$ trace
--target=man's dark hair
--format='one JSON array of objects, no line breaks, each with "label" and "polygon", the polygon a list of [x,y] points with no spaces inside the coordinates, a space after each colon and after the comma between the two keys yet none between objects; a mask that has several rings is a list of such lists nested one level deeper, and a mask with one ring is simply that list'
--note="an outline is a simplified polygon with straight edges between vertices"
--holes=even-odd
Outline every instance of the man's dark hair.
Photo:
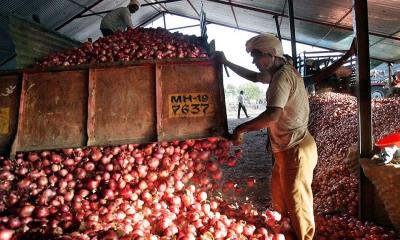
[{"label": "man's dark hair", "polygon": [[242,90],[241,89],[240,94],[243,94],[245,92]]}]

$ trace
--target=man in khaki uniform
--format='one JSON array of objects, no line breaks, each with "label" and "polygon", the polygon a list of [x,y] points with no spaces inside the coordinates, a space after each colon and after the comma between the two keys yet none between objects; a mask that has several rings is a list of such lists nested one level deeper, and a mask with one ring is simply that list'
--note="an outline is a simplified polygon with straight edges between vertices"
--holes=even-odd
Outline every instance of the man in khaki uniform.
[{"label": "man in khaki uniform", "polygon": [[273,207],[282,214],[289,216],[297,239],[313,239],[315,228],[313,209],[313,196],[311,187],[313,172],[317,162],[317,150],[315,141],[308,131],[309,107],[308,96],[302,79],[297,70],[285,61],[281,42],[275,36],[268,34],[260,34],[247,41],[246,50],[253,56],[253,62],[261,72],[258,73],[229,62],[222,53],[216,54],[216,59],[230,68],[239,75],[254,82],[261,82],[269,85],[266,95],[267,109],[254,119],[240,125],[233,131],[232,139],[235,144],[240,144],[244,133],[265,128],[269,128],[269,136],[275,161],[272,174],[271,186]]}]

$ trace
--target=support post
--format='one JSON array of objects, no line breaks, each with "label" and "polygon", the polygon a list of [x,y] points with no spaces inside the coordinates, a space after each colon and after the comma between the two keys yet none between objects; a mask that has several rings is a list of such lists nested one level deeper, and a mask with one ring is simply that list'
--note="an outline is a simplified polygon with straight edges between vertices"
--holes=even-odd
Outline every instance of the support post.
[{"label": "support post", "polygon": [[[353,18],[353,27],[356,35],[357,43],[357,53],[358,57],[357,62],[357,82],[358,116],[358,130],[359,140],[360,158],[371,158],[373,149],[372,129],[371,106],[371,95],[370,72],[369,40],[368,29],[368,15],[367,0],[353,0],[354,9]],[[373,210],[372,212],[374,202],[373,199],[374,188],[372,184],[364,174],[363,170],[360,167],[359,172],[359,217],[363,220],[372,220],[373,216]]]},{"label": "support post", "polygon": [[165,12],[164,14],[163,12],[163,17],[164,29],[167,29],[166,24]]},{"label": "support post", "polygon": [[295,31],[294,18],[294,13],[293,0],[288,0],[289,12],[290,25],[291,39],[291,44],[292,52],[293,64],[296,69],[297,67],[297,60],[296,41]]},{"label": "support post", "polygon": [[393,94],[392,81],[393,83],[392,74],[392,63],[390,62],[386,63],[388,64],[388,79],[387,86],[389,91],[388,92],[388,96],[391,96]]},{"label": "support post", "polygon": [[280,28],[278,20],[278,15],[274,15],[273,17],[275,21],[277,33],[279,40],[282,41],[280,30]]}]

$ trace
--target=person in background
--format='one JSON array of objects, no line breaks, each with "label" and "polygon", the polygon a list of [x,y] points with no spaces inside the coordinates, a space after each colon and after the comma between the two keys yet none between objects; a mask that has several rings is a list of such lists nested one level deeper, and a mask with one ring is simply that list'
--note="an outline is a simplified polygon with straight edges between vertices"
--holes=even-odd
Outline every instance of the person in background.
[{"label": "person in background", "polygon": [[127,7],[123,7],[117,8],[106,14],[103,18],[100,25],[100,29],[103,35],[103,36],[107,36],[111,35],[115,32],[118,31],[122,31],[126,30],[127,26],[133,28],[133,22],[132,24],[131,14],[136,12],[140,7],[140,3],[139,0],[130,0],[128,5]]},{"label": "person in background", "polygon": [[[304,82],[304,84],[307,90],[310,95],[314,95],[315,93],[315,84],[321,83],[322,81],[327,79],[333,75],[334,75],[337,70],[353,55],[356,53],[355,37],[352,42],[349,50],[340,58],[327,67],[320,69],[319,70],[319,66],[313,66],[313,70],[314,68],[316,70],[310,74],[306,75],[308,76],[303,76]],[[293,65],[293,60],[291,56],[287,54],[282,55],[284,56],[288,64]],[[316,61],[312,61],[305,64],[313,64],[315,65],[319,63]]]},{"label": "person in background", "polygon": [[246,41],[246,50],[251,54],[254,63],[260,72],[254,72],[228,61],[223,53],[217,53],[214,59],[230,68],[240,76],[254,82],[269,84],[266,96],[267,107],[265,111],[255,118],[236,127],[231,137],[234,144],[241,144],[245,133],[262,129],[268,128],[269,136],[275,161],[273,166],[271,182],[272,200],[272,206],[284,216],[289,216],[297,239],[302,240],[313,240],[315,229],[315,224],[313,212],[313,196],[311,186],[313,175],[313,171],[317,163],[317,149],[315,141],[307,129],[309,117],[309,103],[303,80],[297,70],[291,65],[286,63],[281,42],[272,34],[260,34]]},{"label": "person in background", "polygon": [[350,48],[345,54],[330,65],[311,75],[305,76],[304,77],[306,87],[311,84],[317,84],[328,78],[334,74],[348,59],[356,53],[356,39],[354,38],[351,44]]},{"label": "person in background", "polygon": [[250,118],[249,117],[247,113],[246,106],[245,108],[244,102],[245,98],[243,94],[245,93],[243,92],[245,91],[241,90],[239,95],[238,98],[238,119],[240,119],[240,113],[242,108],[246,116],[246,118]]},{"label": "person in background", "polygon": [[392,86],[395,86],[400,87],[400,71],[397,72],[397,73],[392,76],[393,77]]}]

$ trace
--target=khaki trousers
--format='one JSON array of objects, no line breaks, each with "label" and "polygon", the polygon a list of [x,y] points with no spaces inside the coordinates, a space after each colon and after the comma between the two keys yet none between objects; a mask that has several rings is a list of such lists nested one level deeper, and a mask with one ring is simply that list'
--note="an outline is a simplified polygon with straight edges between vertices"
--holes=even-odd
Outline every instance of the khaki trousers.
[{"label": "khaki trousers", "polygon": [[313,176],[313,171],[316,165],[318,159],[316,144],[314,138],[308,133],[306,137],[297,145],[289,149],[282,152],[274,153],[275,161],[273,168],[271,181],[272,203],[274,208],[284,216],[289,216],[296,235],[299,240],[309,240],[313,239],[315,228],[313,209],[313,195],[311,187]]}]

